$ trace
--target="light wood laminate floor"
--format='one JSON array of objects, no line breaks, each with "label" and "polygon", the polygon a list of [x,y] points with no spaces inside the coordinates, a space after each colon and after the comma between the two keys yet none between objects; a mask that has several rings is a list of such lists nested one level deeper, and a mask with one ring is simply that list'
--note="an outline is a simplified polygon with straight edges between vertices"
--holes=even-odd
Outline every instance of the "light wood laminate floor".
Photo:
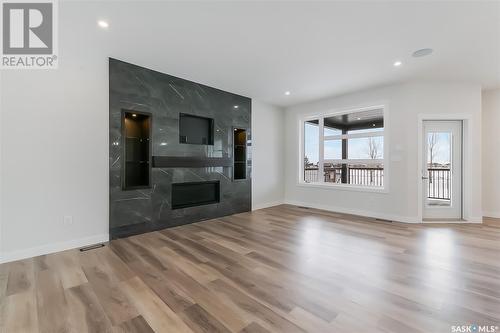
[{"label": "light wood laminate floor", "polygon": [[315,332],[451,332],[451,326],[472,324],[500,326],[500,222],[489,218],[481,225],[415,225],[394,223],[286,205],[275,207],[198,223],[113,241],[105,247],[87,252],[73,250],[0,265],[0,327],[3,332]]}]

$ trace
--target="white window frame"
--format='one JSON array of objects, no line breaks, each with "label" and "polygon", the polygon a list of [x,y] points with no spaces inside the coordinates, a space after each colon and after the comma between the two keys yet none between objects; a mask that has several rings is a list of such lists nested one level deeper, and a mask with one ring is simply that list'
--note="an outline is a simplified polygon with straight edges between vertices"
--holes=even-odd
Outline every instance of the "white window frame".
[{"label": "white window frame", "polygon": [[[375,104],[366,107],[332,110],[325,112],[307,115],[299,118],[298,122],[299,130],[299,163],[298,186],[324,188],[338,190],[345,190],[387,193],[389,192],[389,123],[389,108],[387,103]],[[384,167],[384,175],[383,186],[372,186],[349,184],[344,184],[323,182],[305,182],[304,177],[304,156],[305,152],[304,131],[305,121],[318,120],[319,140],[319,152],[318,173],[323,175],[324,163],[349,163],[376,164],[383,163]],[[383,132],[371,132],[324,136],[324,118],[333,116],[342,115],[364,111],[374,110],[375,109],[383,109],[384,127]],[[383,136],[384,155],[382,159],[324,159],[324,142],[330,140],[348,139],[366,137],[377,137]]]}]

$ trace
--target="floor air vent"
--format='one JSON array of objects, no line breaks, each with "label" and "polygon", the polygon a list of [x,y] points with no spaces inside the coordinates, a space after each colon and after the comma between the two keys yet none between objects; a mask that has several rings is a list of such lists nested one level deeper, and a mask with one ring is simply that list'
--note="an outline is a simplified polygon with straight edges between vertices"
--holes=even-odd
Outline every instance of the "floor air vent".
[{"label": "floor air vent", "polygon": [[104,247],[105,245],[101,243],[102,244],[97,244],[85,247],[80,248],[79,250],[82,252],[83,252],[99,248]]}]

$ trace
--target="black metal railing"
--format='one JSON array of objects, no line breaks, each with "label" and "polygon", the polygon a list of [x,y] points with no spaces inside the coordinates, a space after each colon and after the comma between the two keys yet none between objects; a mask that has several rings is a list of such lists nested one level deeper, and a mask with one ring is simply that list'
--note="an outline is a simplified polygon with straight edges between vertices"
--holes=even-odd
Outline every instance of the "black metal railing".
[{"label": "black metal railing", "polygon": [[[347,181],[348,184],[356,185],[377,186],[383,186],[383,179],[384,177],[383,168],[379,167],[348,167],[347,170],[348,174]],[[342,183],[342,167],[338,166],[334,167],[324,167],[324,182],[333,183]],[[304,170],[304,181],[309,183],[311,182],[319,182],[319,172],[317,167],[306,167]]]},{"label": "black metal railing", "polygon": [[318,182],[318,168],[316,167],[317,168],[306,167],[304,170],[304,181],[307,183]]},{"label": "black metal railing", "polygon": [[451,169],[428,168],[428,198],[430,199],[451,200]]},{"label": "black metal railing", "polygon": [[[428,168],[428,199],[451,200],[451,169],[435,168]],[[372,186],[383,186],[384,169],[380,167],[348,167],[348,184]],[[342,183],[342,167],[335,166],[337,167],[324,167],[324,182],[333,183]],[[319,175],[318,168],[314,166],[304,168],[304,181],[310,183],[319,181]]]}]

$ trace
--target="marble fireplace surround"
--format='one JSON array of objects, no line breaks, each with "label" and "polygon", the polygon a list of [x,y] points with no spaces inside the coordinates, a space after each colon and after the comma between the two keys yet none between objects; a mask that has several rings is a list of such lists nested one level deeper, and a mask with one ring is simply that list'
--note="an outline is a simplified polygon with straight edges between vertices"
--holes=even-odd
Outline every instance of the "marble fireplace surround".
[{"label": "marble fireplace surround", "polygon": [[[233,214],[251,210],[251,99],[111,58],[110,57],[109,62],[109,155],[110,192],[109,223],[110,238],[117,238]],[[124,141],[122,137],[122,114],[124,110],[152,114],[151,146],[152,162],[150,188],[129,190],[122,190],[123,147]],[[220,181],[220,202],[178,209],[172,209],[172,183]],[[214,119],[214,145],[180,144],[179,139],[179,113],[195,115]],[[233,132],[235,128],[247,129],[247,157],[246,170],[247,178],[243,180],[233,180]]]}]

